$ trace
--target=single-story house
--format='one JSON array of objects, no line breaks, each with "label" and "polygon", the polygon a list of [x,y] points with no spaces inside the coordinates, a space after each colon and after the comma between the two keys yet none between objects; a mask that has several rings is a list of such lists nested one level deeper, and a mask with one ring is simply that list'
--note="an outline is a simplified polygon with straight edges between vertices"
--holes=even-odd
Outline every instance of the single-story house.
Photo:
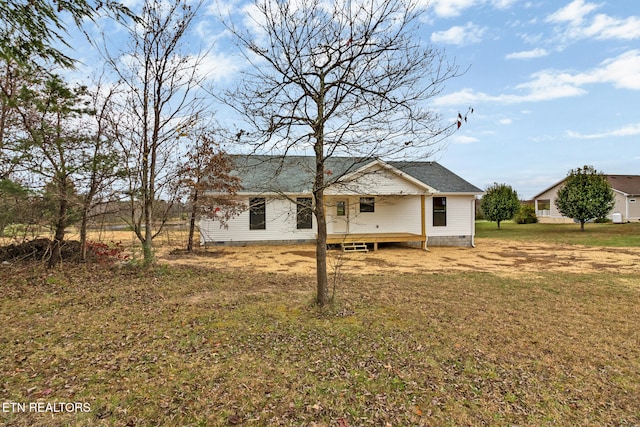
[{"label": "single-story house", "polygon": [[[625,222],[640,220],[640,175],[604,175],[611,186],[615,196],[615,203],[614,207],[607,216],[610,220]],[[573,222],[573,218],[567,218],[560,213],[555,205],[555,201],[559,190],[565,182],[566,178],[534,196],[535,209],[539,222],[544,223],[565,223]]]},{"label": "single-story house", "polygon": [[[327,244],[373,244],[375,249],[380,242],[412,242],[426,249],[427,245],[438,246],[474,246],[475,224],[475,198],[484,192],[435,162],[400,161],[387,162],[377,159],[358,159],[343,157],[332,157],[325,161],[325,176],[326,188],[324,194],[328,240]],[[234,171],[241,179],[242,189],[236,194],[248,208],[223,226],[216,218],[202,218],[200,222],[201,245],[244,245],[252,243],[300,243],[315,242],[317,235],[316,220],[311,211],[313,200],[311,191],[315,173],[315,158],[308,156],[290,156],[284,157],[251,155],[247,156],[234,156]]]}]

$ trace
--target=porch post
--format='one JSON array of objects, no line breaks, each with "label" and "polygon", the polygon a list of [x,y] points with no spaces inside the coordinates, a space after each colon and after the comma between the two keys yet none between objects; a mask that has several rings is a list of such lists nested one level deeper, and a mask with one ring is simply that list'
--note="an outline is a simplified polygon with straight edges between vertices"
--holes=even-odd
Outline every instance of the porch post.
[{"label": "porch post", "polygon": [[427,247],[426,224],[426,197],[423,193],[423,195],[421,195],[421,222],[422,248],[427,251]]}]

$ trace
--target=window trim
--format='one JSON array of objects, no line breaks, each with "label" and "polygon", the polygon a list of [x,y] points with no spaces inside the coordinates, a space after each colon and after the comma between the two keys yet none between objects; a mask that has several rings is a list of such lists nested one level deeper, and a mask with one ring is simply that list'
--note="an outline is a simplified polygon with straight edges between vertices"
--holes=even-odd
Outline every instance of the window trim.
[{"label": "window trim", "polygon": [[[434,227],[447,227],[447,202],[446,197],[439,196],[432,198],[432,212],[433,216],[432,221]],[[436,204],[437,201],[441,202],[441,204]]]},{"label": "window trim", "polygon": [[374,213],[375,211],[375,197],[371,196],[363,196],[365,197],[360,197],[359,208],[359,212],[362,213]]},{"label": "window trim", "polygon": [[313,199],[310,197],[297,197],[296,200],[296,227],[298,230],[311,229],[313,228],[313,214],[312,210],[313,204]]},{"label": "window trim", "polygon": [[253,197],[249,199],[249,230],[266,230],[266,198],[262,197]]}]

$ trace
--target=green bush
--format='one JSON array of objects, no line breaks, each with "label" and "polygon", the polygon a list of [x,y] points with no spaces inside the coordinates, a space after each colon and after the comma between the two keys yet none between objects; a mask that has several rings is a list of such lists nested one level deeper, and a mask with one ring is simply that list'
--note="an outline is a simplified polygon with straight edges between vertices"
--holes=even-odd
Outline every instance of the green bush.
[{"label": "green bush", "polygon": [[519,210],[514,217],[514,221],[519,224],[529,224],[538,222],[534,206],[530,205],[525,205],[521,205]]},{"label": "green bush", "polygon": [[601,217],[603,218],[598,218],[593,222],[598,223],[608,223],[612,222],[612,220],[606,217]]}]

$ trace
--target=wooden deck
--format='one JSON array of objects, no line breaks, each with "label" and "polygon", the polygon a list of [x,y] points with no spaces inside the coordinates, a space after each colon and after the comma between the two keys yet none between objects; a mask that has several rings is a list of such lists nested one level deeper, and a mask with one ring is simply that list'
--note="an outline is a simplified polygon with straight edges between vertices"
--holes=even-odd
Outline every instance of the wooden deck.
[{"label": "wooden deck", "polygon": [[393,243],[416,242],[425,242],[427,237],[419,234],[405,233],[353,233],[351,234],[328,234],[327,239],[327,244],[363,243],[373,244],[374,250],[378,250],[378,243]]}]

